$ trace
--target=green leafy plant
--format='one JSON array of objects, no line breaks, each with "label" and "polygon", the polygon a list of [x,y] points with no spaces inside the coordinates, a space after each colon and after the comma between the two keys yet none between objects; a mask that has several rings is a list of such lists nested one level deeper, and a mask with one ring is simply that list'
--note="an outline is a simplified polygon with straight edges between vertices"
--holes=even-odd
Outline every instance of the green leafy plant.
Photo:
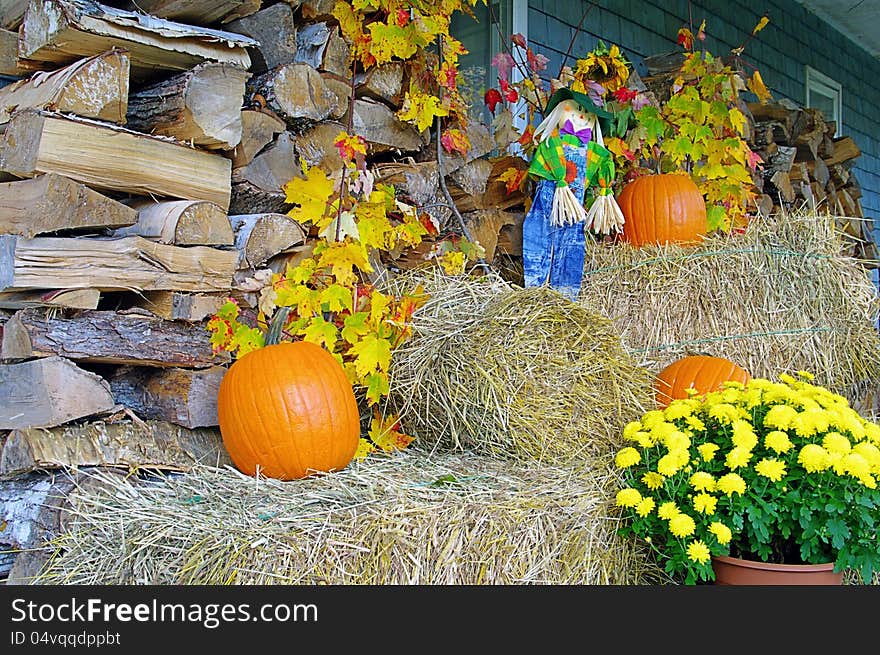
[{"label": "green leafy plant", "polygon": [[624,428],[624,438],[632,443],[616,453],[616,464],[622,474],[623,485],[616,495],[616,505],[622,508],[625,523],[621,532],[647,540],[670,574],[683,577],[686,584],[715,579],[710,560],[712,555],[730,555],[758,561],[789,564],[834,562],[835,570],[854,569],[867,584],[880,568],[880,487],[880,426],[861,417],[843,397],[811,382],[811,374],[799,371],[798,378],[781,374],[779,383],[756,377],[747,383],[725,382],[722,390],[672,401],[665,409],[650,411]]}]

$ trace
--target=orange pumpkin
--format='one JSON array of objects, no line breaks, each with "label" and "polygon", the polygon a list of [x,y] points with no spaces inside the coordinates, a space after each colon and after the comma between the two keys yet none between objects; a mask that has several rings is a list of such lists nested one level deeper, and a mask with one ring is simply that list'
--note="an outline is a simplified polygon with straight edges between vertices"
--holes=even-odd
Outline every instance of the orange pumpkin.
[{"label": "orange pumpkin", "polygon": [[698,187],[687,174],[665,174],[641,176],[628,183],[618,195],[617,200],[625,219],[622,239],[636,247],[648,244],[661,244],[670,243],[689,244],[698,243],[707,232],[707,215],[705,201]]},{"label": "orange pumpkin", "polygon": [[686,390],[692,386],[700,395],[721,389],[724,381],[736,381],[746,384],[751,378],[750,374],[738,365],[724,358],[699,355],[695,355],[682,358],[665,367],[657,376],[654,384],[657,404],[665,408],[671,400],[689,397]]},{"label": "orange pumpkin", "polygon": [[342,367],[330,353],[316,344],[303,341],[275,343],[247,353],[232,364],[221,381],[218,397],[219,426],[224,444],[235,466],[245,474],[255,475],[258,467],[262,475],[282,480],[300,479],[318,472],[328,472],[345,468],[354,456],[360,437],[359,411],[352,387]]}]

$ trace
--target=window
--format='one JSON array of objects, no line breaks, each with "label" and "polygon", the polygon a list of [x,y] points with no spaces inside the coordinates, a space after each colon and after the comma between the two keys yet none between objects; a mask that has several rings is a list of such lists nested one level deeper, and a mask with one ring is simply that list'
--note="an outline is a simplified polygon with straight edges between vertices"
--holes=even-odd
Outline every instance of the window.
[{"label": "window", "polygon": [[840,135],[842,128],[842,85],[831,78],[806,65],[806,106],[821,110],[827,121],[833,121],[836,126],[836,134]]}]

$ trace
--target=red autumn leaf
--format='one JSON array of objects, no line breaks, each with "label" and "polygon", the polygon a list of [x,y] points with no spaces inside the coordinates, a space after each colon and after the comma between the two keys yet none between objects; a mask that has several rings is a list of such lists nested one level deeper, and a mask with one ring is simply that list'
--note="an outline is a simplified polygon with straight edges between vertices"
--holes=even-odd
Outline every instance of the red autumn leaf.
[{"label": "red autumn leaf", "polygon": [[470,143],[465,133],[457,129],[447,129],[441,137],[441,143],[447,152],[458,152],[465,157],[470,149]]},{"label": "red autumn leaf", "polygon": [[512,193],[521,187],[528,174],[528,171],[524,169],[518,169],[514,167],[509,167],[500,175],[498,179],[506,184],[505,188],[508,195]]},{"label": "red autumn leaf", "polygon": [[405,9],[399,9],[396,15],[397,21],[397,25],[402,27],[408,24],[410,20],[410,11]]},{"label": "red autumn leaf", "polygon": [[517,141],[519,145],[524,147],[530,144],[533,140],[533,136],[535,131],[535,127],[529,123],[526,127],[521,136]]},{"label": "red autumn leaf", "polygon": [[540,72],[546,69],[549,59],[543,55],[539,54],[535,54],[530,47],[527,51],[527,59],[530,69],[534,72]]},{"label": "red autumn leaf", "polygon": [[692,32],[686,28],[681,28],[678,32],[677,39],[677,43],[682,46],[686,50],[691,51],[693,48],[694,37]]},{"label": "red autumn leaf", "polygon": [[493,114],[498,103],[502,102],[503,99],[500,92],[496,89],[492,88],[487,91],[484,97],[484,101]]},{"label": "red autumn leaf", "polygon": [[522,34],[518,33],[511,36],[511,41],[516,45],[521,48],[525,49],[527,48],[526,39]]},{"label": "red autumn leaf", "polygon": [[760,164],[764,161],[756,152],[749,150],[748,157],[748,165],[752,170],[756,170]]},{"label": "red autumn leaf", "polygon": [[638,92],[634,90],[624,87],[622,87],[613,92],[613,95],[616,100],[621,103],[627,103],[633,100],[638,94]]},{"label": "red autumn leaf", "polygon": [[435,236],[439,234],[438,224],[434,218],[429,214],[424,212],[419,215],[419,220],[429,235]]}]

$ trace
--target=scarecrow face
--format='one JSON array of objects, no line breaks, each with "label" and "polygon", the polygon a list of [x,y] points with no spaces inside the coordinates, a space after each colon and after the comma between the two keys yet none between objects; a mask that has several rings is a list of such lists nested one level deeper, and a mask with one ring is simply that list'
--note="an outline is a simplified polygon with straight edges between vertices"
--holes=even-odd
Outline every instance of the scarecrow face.
[{"label": "scarecrow face", "polygon": [[557,127],[562,128],[567,120],[571,121],[572,127],[576,130],[581,130],[588,127],[592,127],[592,119],[590,114],[580,105],[576,101],[568,99],[561,102],[562,111]]}]

